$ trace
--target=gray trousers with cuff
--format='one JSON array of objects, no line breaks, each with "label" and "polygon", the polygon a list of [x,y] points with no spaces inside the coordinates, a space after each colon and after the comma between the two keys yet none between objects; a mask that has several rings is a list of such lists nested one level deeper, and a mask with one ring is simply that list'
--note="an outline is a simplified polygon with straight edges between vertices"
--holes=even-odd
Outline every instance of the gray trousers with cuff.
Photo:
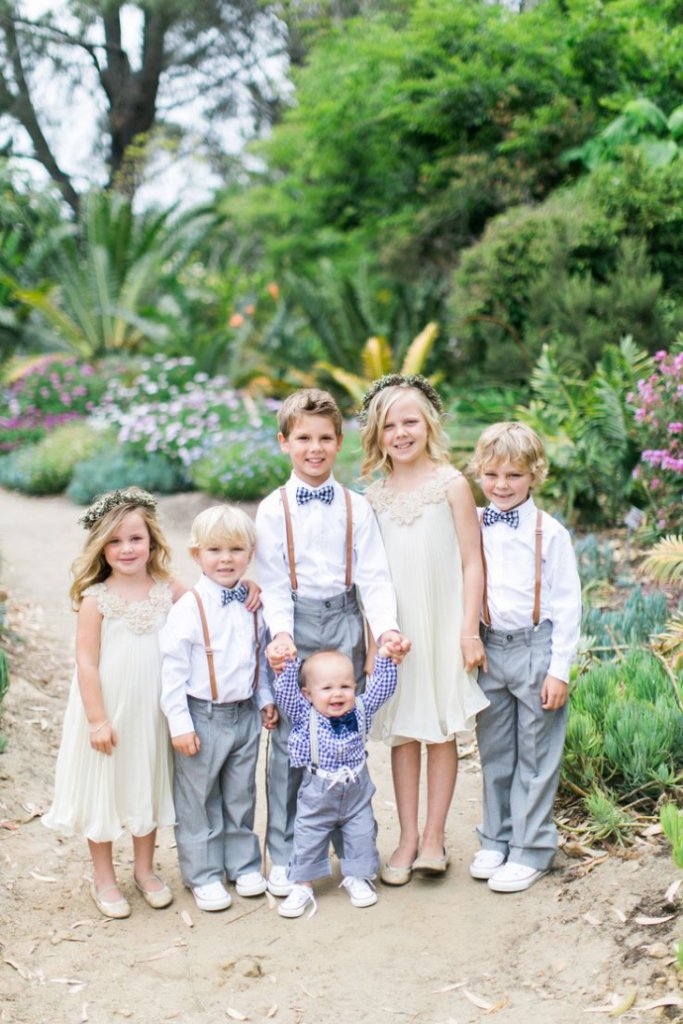
[{"label": "gray trousers with cuff", "polygon": [[480,673],[478,683],[491,704],[477,718],[476,730],[483,772],[483,821],[477,830],[483,848],[498,851],[514,862],[539,870],[550,869],[557,847],[557,835],[552,813],[559,778],[566,728],[568,707],[547,711],[542,709],[540,693],[550,663],[552,624],[546,620],[537,627],[506,632],[482,627],[489,671]]},{"label": "gray trousers with cuff", "polygon": [[[364,625],[354,588],[350,591],[325,600],[298,597],[294,602],[294,641],[302,660],[321,649],[328,648],[340,651],[352,659],[357,685],[357,693],[362,693],[365,686],[364,664],[366,651]],[[270,737],[270,754],[268,768],[268,825],[266,837],[266,846],[273,865],[284,866],[288,864],[292,850],[298,791],[302,780],[302,768],[290,768],[288,756],[288,742],[291,726],[289,719],[280,710],[280,721]]]},{"label": "gray trousers with cuff", "polygon": [[372,878],[379,870],[379,859],[376,842],[377,827],[372,808],[372,799],[375,789],[365,765],[355,780],[335,783],[304,769],[298,797],[292,856],[288,866],[288,878],[295,882],[313,881],[330,875],[329,844],[333,832],[338,829],[343,837],[344,854],[340,857],[342,875]]},{"label": "gray trousers with cuff", "polygon": [[188,703],[194,727],[201,744],[200,751],[190,758],[175,752],[174,796],[177,822],[175,832],[180,868],[185,886],[194,887],[225,879],[233,880],[243,873],[260,870],[261,858],[258,839],[253,830],[256,798],[255,775],[261,727],[259,712],[253,699],[227,704],[214,704],[189,697]]}]

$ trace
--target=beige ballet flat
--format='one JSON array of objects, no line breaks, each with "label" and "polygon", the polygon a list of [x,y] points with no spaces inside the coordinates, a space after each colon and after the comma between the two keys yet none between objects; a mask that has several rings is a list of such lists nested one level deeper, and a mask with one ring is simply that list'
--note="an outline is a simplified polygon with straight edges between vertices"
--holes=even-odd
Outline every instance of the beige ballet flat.
[{"label": "beige ballet flat", "polygon": [[385,863],[380,870],[380,878],[383,883],[392,886],[401,886],[406,884],[411,880],[412,872],[412,866],[400,867],[394,866],[389,863]]},{"label": "beige ballet flat", "polygon": [[[158,890],[148,890],[134,877],[136,887],[150,907],[154,909],[162,909],[170,905],[173,899],[173,895],[170,889],[166,883],[162,883],[163,887]],[[150,880],[163,881],[153,874],[146,877],[143,881],[147,882]]]},{"label": "beige ballet flat", "polygon": [[107,892],[119,888],[118,883],[113,883],[98,892],[94,880],[91,886],[90,893],[99,911],[106,917],[113,919],[123,919],[130,916],[131,910],[130,906],[125,896],[115,901],[105,901],[102,897]]},{"label": "beige ballet flat", "polygon": [[426,875],[440,875],[446,872],[450,863],[450,859],[444,848],[442,857],[427,857],[419,855],[413,864],[413,870]]}]

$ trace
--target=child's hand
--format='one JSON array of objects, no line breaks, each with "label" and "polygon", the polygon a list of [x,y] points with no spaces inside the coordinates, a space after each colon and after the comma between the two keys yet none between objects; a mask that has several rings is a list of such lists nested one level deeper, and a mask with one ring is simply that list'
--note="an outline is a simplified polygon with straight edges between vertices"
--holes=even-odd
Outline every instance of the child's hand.
[{"label": "child's hand", "polygon": [[248,594],[245,603],[245,608],[250,612],[254,612],[260,610],[262,606],[261,596],[261,587],[256,583],[248,578],[244,578],[240,582],[247,587]]},{"label": "child's hand", "polygon": [[478,637],[462,637],[460,642],[461,646],[461,650],[465,671],[470,672],[475,668],[480,667],[487,672],[488,666],[485,648],[482,640]]},{"label": "child's hand", "polygon": [[171,739],[173,748],[179,753],[185,756],[191,757],[197,754],[201,748],[200,740],[195,731],[189,733],[177,735]]},{"label": "child's hand", "polygon": [[273,704],[267,704],[261,711],[262,726],[267,730],[273,730],[277,726],[279,719],[279,713],[277,707]]},{"label": "child's hand", "polygon": [[297,656],[297,649],[290,635],[286,633],[279,633],[275,637],[268,645],[265,653],[270,666],[275,674],[280,674],[283,670],[287,661],[294,660]]},{"label": "child's hand", "polygon": [[544,680],[541,689],[541,705],[544,710],[557,710],[563,707],[567,702],[569,689],[567,683],[551,675],[547,675]]},{"label": "child's hand", "polygon": [[89,724],[89,732],[90,744],[93,749],[107,755],[111,755],[117,743],[117,739],[116,734],[111,724],[108,720],[107,720],[93,726]]},{"label": "child's hand", "polygon": [[397,666],[399,665],[411,648],[411,641],[401,633],[392,630],[386,632],[382,635],[380,648],[378,653],[382,656],[391,658]]}]

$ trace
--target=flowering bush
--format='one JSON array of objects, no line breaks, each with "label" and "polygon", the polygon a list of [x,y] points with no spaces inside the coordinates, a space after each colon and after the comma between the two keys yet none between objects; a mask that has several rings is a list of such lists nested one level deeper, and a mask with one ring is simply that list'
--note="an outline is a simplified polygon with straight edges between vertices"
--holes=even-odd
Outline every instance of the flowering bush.
[{"label": "flowering bush", "polygon": [[633,475],[642,485],[653,509],[655,532],[661,533],[680,528],[680,513],[683,496],[683,352],[671,353],[658,351],[654,358],[655,368],[649,378],[638,380],[636,393],[629,394],[628,400],[635,408],[636,431],[643,447],[639,463]]},{"label": "flowering bush", "polygon": [[190,477],[195,486],[211,494],[235,500],[253,500],[258,499],[285,481],[290,468],[288,460],[279,449],[274,429],[269,426],[248,426],[242,430],[227,435],[225,441],[197,461],[190,470]]},{"label": "flowering bush", "polygon": [[9,451],[22,445],[40,440],[47,433],[62,423],[87,416],[95,407],[105,387],[105,380],[92,364],[80,362],[74,357],[47,356],[38,362],[33,363],[12,379],[3,396],[3,403],[9,410],[9,416],[0,417],[0,451]]},{"label": "flowering bush", "polygon": [[77,463],[103,449],[107,443],[107,437],[86,422],[74,422],[61,425],[38,442],[9,453],[0,459],[0,485],[34,495],[56,494],[62,492],[69,482]]},{"label": "flowering bush", "polygon": [[[265,427],[264,415],[276,409],[278,403],[269,400],[261,404],[233,389],[224,377],[210,377],[205,373],[195,373],[192,359],[157,359],[141,365],[139,374],[130,382],[112,381],[96,413],[103,422],[118,429],[118,443],[131,453],[145,458],[154,453],[164,455],[194,480],[190,470],[193,465],[215,449],[231,446],[238,461],[240,448],[244,448],[246,460],[251,459],[254,466],[258,464],[261,445],[275,439],[275,425]],[[254,477],[261,471],[254,470]]]}]

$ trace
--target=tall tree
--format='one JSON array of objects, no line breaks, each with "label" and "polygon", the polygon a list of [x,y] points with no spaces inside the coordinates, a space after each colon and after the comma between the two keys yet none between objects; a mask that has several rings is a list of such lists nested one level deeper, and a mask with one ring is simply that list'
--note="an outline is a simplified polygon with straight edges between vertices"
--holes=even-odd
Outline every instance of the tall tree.
[{"label": "tall tree", "polygon": [[102,114],[99,134],[107,139],[105,158],[108,184],[132,194],[137,184],[136,164],[145,159],[145,142],[154,130],[179,131],[172,114],[182,104],[200,104],[203,137],[214,139],[220,121],[236,112],[248,97],[249,113],[257,124],[269,118],[276,98],[268,77],[269,56],[282,49],[282,26],[268,5],[257,0],[141,0],[129,3],[107,0],[57,0],[54,8],[36,19],[25,13],[26,4],[12,0],[0,0],[0,124],[22,127],[8,149],[39,161],[75,212],[79,206],[79,189],[72,169],[67,169],[59,156],[58,134],[50,129],[48,92],[63,84],[67,88],[85,87]]}]

